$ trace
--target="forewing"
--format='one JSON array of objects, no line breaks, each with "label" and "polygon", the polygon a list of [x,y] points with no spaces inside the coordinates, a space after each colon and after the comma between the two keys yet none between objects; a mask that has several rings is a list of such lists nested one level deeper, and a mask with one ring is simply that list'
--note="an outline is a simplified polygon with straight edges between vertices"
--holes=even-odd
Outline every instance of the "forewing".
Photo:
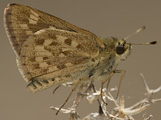
[{"label": "forewing", "polygon": [[54,27],[54,28],[63,30],[87,35],[93,37],[94,40],[98,46],[99,47],[104,47],[103,43],[101,41],[97,36],[90,32],[83,29],[77,27],[65,21],[54,16],[50,15],[46,13],[32,8],[27,6],[16,4],[9,4],[7,8],[5,10],[5,24],[6,30],[10,39],[10,41],[17,56],[19,56],[22,48],[23,44],[29,36],[38,31],[45,28]]}]

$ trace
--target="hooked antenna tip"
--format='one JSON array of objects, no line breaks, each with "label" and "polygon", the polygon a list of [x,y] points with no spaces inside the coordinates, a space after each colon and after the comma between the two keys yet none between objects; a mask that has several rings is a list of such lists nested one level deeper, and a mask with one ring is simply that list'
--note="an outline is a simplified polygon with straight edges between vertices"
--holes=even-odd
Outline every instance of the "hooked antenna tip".
[{"label": "hooked antenna tip", "polygon": [[143,26],[142,29],[146,29],[146,26]]},{"label": "hooked antenna tip", "polygon": [[144,26],[142,27],[135,32],[138,33],[146,29],[146,27]]},{"label": "hooked antenna tip", "polygon": [[151,42],[147,43],[153,45],[158,43],[156,42],[158,41],[153,41]]}]

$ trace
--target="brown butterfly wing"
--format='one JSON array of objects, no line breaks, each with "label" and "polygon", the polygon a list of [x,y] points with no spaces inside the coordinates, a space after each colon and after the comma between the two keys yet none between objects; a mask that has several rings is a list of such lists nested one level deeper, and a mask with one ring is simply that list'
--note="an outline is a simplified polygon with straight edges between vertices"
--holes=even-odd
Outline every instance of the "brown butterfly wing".
[{"label": "brown butterfly wing", "polygon": [[54,85],[59,84],[70,81],[74,81],[80,77],[88,76],[89,71],[97,64],[91,61],[99,55],[99,48],[105,46],[102,42],[97,36],[92,33],[77,27],[65,21],[53,16],[27,6],[15,4],[9,4],[5,11],[5,22],[6,30],[13,48],[17,56],[17,60],[20,71],[26,81],[30,83],[28,86],[29,89],[34,92],[47,88]]},{"label": "brown butterfly wing", "polygon": [[88,31],[75,26],[63,20],[51,15],[36,9],[26,6],[18,4],[9,4],[7,8],[5,10],[5,24],[6,30],[10,39],[12,45],[14,49],[16,54],[19,55],[21,50],[21,48],[24,42],[28,37],[29,36],[38,31],[45,28],[49,28],[51,26],[55,27],[56,29],[60,29],[68,31],[76,32],[77,33],[86,34],[92,36],[97,43],[99,47],[104,47],[103,43],[101,41],[97,36],[92,33]]}]

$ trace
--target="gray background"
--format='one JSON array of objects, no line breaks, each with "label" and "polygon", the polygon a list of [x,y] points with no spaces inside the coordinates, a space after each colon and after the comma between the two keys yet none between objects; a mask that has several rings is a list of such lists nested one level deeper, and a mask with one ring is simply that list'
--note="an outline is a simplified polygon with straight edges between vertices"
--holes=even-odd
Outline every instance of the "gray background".
[{"label": "gray background", "polygon": [[[27,91],[26,88],[27,83],[23,80],[18,70],[16,65],[15,56],[12,50],[5,32],[3,22],[3,12],[8,3],[19,3],[33,7],[41,10],[63,19],[73,24],[90,31],[101,37],[108,37],[112,36],[117,37],[120,39],[128,35],[133,32],[140,27],[144,25],[148,28],[146,30],[134,36],[128,40],[134,43],[145,43],[149,41],[157,40],[158,44],[154,46],[133,46],[133,50],[131,56],[125,61],[120,63],[119,68],[127,71],[124,80],[123,79],[120,95],[124,95],[126,100],[126,106],[129,106],[144,98],[145,89],[144,89],[142,80],[141,79],[139,73],[143,73],[147,81],[151,88],[157,88],[161,83],[161,74],[160,70],[161,66],[161,43],[160,45],[161,37],[161,0],[40,0],[1,0],[0,3],[0,49],[0,77],[1,75],[0,84],[0,120],[57,120],[68,119],[68,115],[65,115],[61,113],[57,116],[55,116],[55,111],[50,110],[49,107],[53,105],[58,106],[63,103],[72,88],[61,87],[53,96],[52,92],[54,87],[43,91],[36,94],[33,94]],[[82,117],[86,115],[91,111],[96,112],[99,105],[93,104],[88,105],[87,101],[85,99],[81,104],[78,109],[80,116]],[[153,114],[155,120],[160,120],[161,103],[156,103],[149,108],[146,112],[148,114]],[[112,79],[112,82],[110,86],[114,86],[118,85],[119,74]],[[74,97],[71,97],[69,103],[70,105]],[[138,120],[142,115],[137,115]],[[161,97],[160,93],[155,97]],[[64,107],[67,108],[68,104]]]}]

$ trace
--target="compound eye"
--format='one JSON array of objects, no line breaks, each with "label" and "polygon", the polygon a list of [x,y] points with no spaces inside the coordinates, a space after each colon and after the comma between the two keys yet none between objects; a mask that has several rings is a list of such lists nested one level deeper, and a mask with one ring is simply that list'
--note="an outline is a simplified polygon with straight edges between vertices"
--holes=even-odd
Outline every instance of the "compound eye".
[{"label": "compound eye", "polygon": [[124,53],[125,51],[125,49],[123,45],[118,45],[116,48],[117,55],[118,53],[119,55]]}]

